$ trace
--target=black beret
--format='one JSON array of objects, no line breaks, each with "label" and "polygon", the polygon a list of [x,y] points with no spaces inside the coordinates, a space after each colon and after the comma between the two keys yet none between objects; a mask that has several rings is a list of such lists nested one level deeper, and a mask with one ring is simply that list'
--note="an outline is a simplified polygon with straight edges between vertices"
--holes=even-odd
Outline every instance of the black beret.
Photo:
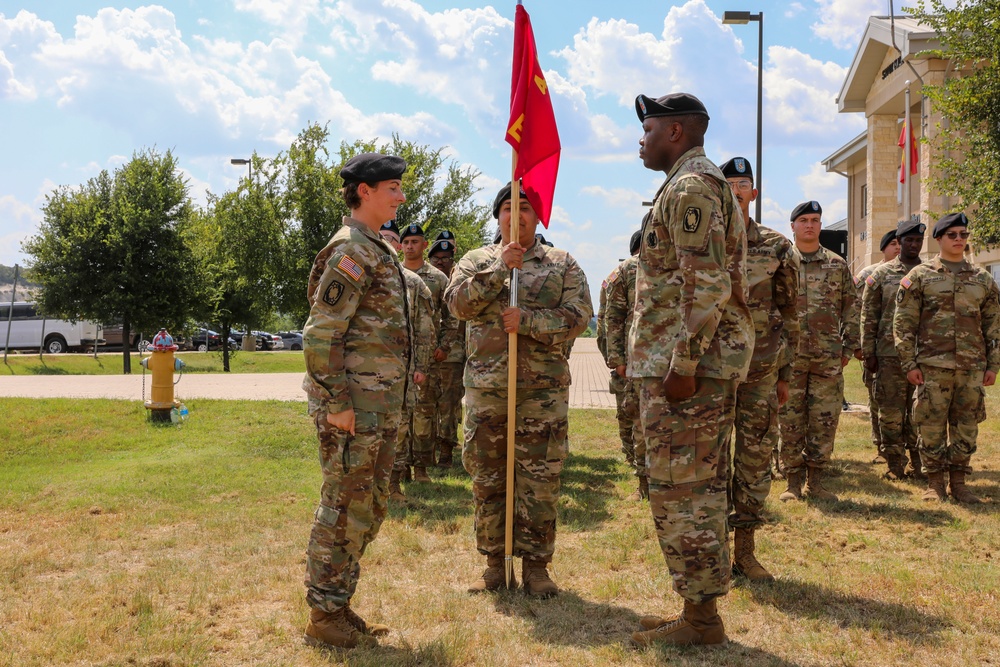
[{"label": "black beret", "polygon": [[814,214],[814,213],[822,215],[822,208],[817,201],[809,201],[798,204],[793,210],[790,217],[790,221],[794,222],[799,216],[806,214]]},{"label": "black beret", "polygon": [[633,255],[637,254],[640,248],[641,242],[642,234],[641,230],[633,233],[631,237],[629,246],[630,254]]},{"label": "black beret", "polygon": [[[499,218],[500,209],[504,201],[511,199],[512,195],[512,189],[511,184],[509,181],[497,194],[493,204],[493,217],[497,219]],[[522,187],[519,191],[521,199],[528,197]]]},{"label": "black beret", "polygon": [[546,240],[544,236],[540,233],[536,233],[535,238],[537,242],[548,247],[554,247],[552,243]]},{"label": "black beret", "polygon": [[946,230],[952,227],[963,226],[968,228],[968,220],[966,216],[963,212],[956,212],[944,216],[934,226],[932,233],[933,238],[938,239],[944,234]]},{"label": "black beret", "polygon": [[879,245],[879,250],[884,252],[889,243],[890,243],[897,238],[896,230],[890,230],[884,234],[881,238]]},{"label": "black beret", "polygon": [[646,118],[698,114],[710,118],[706,108],[698,98],[688,93],[674,93],[662,96],[654,100],[642,94],[638,95],[635,101],[635,107],[637,115],[640,121],[644,121]]},{"label": "black beret", "polygon": [[380,230],[390,231],[394,233],[399,237],[399,229],[395,219],[392,219],[381,226]]},{"label": "black beret", "polygon": [[454,255],[456,251],[456,246],[454,240],[450,239],[437,239],[431,246],[428,252],[429,256],[437,252],[445,252]]},{"label": "black beret", "polygon": [[437,241],[443,240],[447,240],[454,241],[455,239],[454,234],[449,230],[445,229],[438,233],[434,240]]},{"label": "black beret", "polygon": [[424,237],[424,232],[422,228],[416,223],[412,223],[403,229],[400,235],[400,241],[404,240],[409,237],[414,236]]},{"label": "black beret", "polygon": [[753,181],[754,177],[750,163],[745,157],[735,157],[720,165],[720,169],[726,178],[744,177]]},{"label": "black beret", "polygon": [[899,223],[895,232],[895,238],[901,238],[907,235],[918,235],[923,236],[926,230],[926,225],[916,220],[906,220]]},{"label": "black beret", "polygon": [[340,175],[345,183],[366,183],[373,184],[383,181],[401,179],[406,167],[406,162],[400,157],[375,153],[363,153],[349,159],[340,171]]},{"label": "black beret", "polygon": [[500,243],[502,239],[502,237],[501,230],[498,228],[494,237],[493,242],[495,244]]}]

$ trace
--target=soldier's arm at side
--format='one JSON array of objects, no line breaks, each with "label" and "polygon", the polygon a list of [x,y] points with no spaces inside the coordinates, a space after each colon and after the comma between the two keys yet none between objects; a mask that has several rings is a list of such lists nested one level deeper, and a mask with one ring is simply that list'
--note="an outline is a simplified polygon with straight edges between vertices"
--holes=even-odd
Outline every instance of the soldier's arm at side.
[{"label": "soldier's arm at side", "polygon": [[602,286],[599,295],[599,308],[596,320],[596,333],[598,349],[606,363],[608,363],[607,334],[607,308],[609,292],[614,288],[614,283],[608,284],[606,281]]},{"label": "soldier's arm at side", "polygon": [[862,295],[861,318],[861,344],[863,356],[866,360],[875,358],[878,335],[878,329],[883,311],[882,295],[881,272],[873,272],[866,280]]},{"label": "soldier's arm at side", "polygon": [[[321,278],[308,321],[303,329],[304,353],[306,369],[306,378],[304,384],[307,394],[324,406],[329,414],[337,414],[353,408],[348,388],[345,361],[344,336],[362,298],[370,283],[371,270],[366,270],[359,281],[337,268],[337,264],[346,255],[336,252],[328,261]],[[353,260],[362,261],[361,256],[353,256]]]},{"label": "soldier's arm at side", "polygon": [[627,337],[630,311],[627,298],[627,282],[625,276],[621,276],[609,289],[607,309],[605,316],[605,326],[607,338],[607,349],[606,360],[608,368],[615,369],[626,364]]},{"label": "soldier's arm at side", "polygon": [[451,313],[444,298],[448,283],[446,276],[443,285],[439,292],[439,300],[435,303],[437,330],[435,355],[435,360],[443,360],[448,354],[457,341],[458,327],[458,321]]},{"label": "soldier's arm at side", "polygon": [[990,280],[988,293],[981,307],[982,334],[986,344],[987,358],[987,373],[992,373],[992,381],[984,386],[991,386],[995,381],[997,372],[1000,368],[1000,293],[995,282]]},{"label": "soldier's arm at side", "polygon": [[429,371],[435,347],[435,336],[436,330],[434,326],[436,312],[432,294],[423,281],[419,281],[416,297],[417,301],[416,308],[417,320],[413,326],[415,340],[414,345],[414,372],[422,374],[426,376]]},{"label": "soldier's arm at side", "polygon": [[593,314],[593,309],[589,289],[584,272],[572,257],[568,255],[561,296],[558,307],[547,309],[528,309],[522,306],[520,312],[519,334],[528,336],[546,345],[555,345],[573,340],[585,331]]},{"label": "soldier's arm at side", "polygon": [[783,257],[773,279],[773,297],[783,322],[782,334],[783,344],[780,358],[778,376],[780,380],[787,382],[791,379],[791,366],[797,349],[800,336],[800,327],[796,305],[798,290],[798,267],[789,245]]},{"label": "soldier's arm at side", "polygon": [[[726,253],[725,224],[721,221],[721,198],[704,183],[680,194],[667,218],[667,230],[674,244],[682,278],[681,299],[681,334],[674,349],[668,373],[693,378],[702,355],[707,351],[722,318],[723,308],[733,292]],[[699,211],[700,219],[693,232],[685,229],[685,220],[692,209]],[[712,220],[713,213],[719,216],[720,220]]]},{"label": "soldier's arm at side", "polygon": [[456,266],[449,284],[445,292],[445,300],[448,307],[457,320],[467,321],[473,319],[494,302],[504,286],[504,282],[511,272],[499,255],[479,270],[474,262],[474,251],[462,258]]},{"label": "soldier's arm at side", "polygon": [[[895,346],[903,372],[908,374],[912,371],[918,370],[915,359],[916,353],[916,337],[920,323],[922,300],[922,288],[919,278],[914,277],[911,271],[901,283],[897,295],[896,307],[893,318],[893,334]],[[908,287],[904,284],[907,280],[911,283]]]},{"label": "soldier's arm at side", "polygon": [[860,325],[857,307],[857,292],[852,275],[849,268],[845,263],[842,268],[841,291],[841,329],[843,344],[845,352],[844,357],[849,359],[852,354],[857,357],[861,357]]}]

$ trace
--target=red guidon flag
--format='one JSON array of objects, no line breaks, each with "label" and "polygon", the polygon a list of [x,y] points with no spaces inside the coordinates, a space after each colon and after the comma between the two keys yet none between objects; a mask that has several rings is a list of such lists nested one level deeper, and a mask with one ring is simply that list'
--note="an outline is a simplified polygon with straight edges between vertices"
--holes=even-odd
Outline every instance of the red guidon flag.
[{"label": "red guidon flag", "polygon": [[[909,171],[911,175],[916,175],[918,171],[917,163],[919,159],[917,144],[912,128],[907,122],[904,121],[898,142],[898,146],[903,149],[902,151],[903,155],[901,160],[899,182],[903,184],[907,182],[906,166],[909,161]],[[910,155],[908,161],[906,154],[906,136],[908,129],[910,138]]]},{"label": "red guidon flag", "polygon": [[548,87],[538,61],[536,48],[529,16],[523,6],[517,4],[515,20],[510,115],[505,139],[518,154],[513,177],[520,180],[528,200],[546,229],[551,215],[561,147]]}]

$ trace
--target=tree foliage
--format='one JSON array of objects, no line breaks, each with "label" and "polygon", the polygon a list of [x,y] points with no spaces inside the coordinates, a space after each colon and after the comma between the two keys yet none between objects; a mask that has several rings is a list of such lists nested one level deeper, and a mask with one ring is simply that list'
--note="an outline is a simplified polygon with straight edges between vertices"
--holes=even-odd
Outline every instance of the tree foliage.
[{"label": "tree foliage", "polygon": [[932,27],[940,39],[940,49],[923,55],[951,61],[949,73],[942,85],[924,85],[923,92],[946,118],[935,141],[935,152],[939,157],[940,175],[930,184],[943,195],[957,197],[970,212],[971,229],[977,242],[985,246],[1000,245],[1000,58],[1000,3],[965,0],[946,3],[942,0],[920,0],[915,8],[906,10],[916,19]]},{"label": "tree foliage", "polygon": [[[135,153],[130,161],[110,174],[105,170],[79,188],[61,187],[46,197],[39,233],[22,244],[24,252],[31,257],[32,277],[42,288],[37,300],[42,311],[51,316],[123,323],[123,340],[129,340],[131,330],[151,332],[163,327],[181,328],[200,297],[194,286],[195,261],[182,236],[193,212],[187,185],[170,150],[162,155],[153,148]],[[125,373],[131,372],[128,346],[123,351]]]}]

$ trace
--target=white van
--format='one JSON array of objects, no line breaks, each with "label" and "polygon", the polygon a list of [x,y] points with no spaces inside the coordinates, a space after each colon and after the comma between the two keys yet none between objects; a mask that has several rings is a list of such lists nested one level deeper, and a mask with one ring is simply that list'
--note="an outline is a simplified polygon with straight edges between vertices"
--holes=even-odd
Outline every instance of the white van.
[{"label": "white van", "polygon": [[[101,324],[85,321],[71,322],[67,320],[43,318],[38,312],[34,303],[26,302],[0,304],[0,348],[7,344],[10,349],[41,349],[48,353],[60,353],[103,344]],[[9,344],[8,341],[8,321],[9,325]]]}]

